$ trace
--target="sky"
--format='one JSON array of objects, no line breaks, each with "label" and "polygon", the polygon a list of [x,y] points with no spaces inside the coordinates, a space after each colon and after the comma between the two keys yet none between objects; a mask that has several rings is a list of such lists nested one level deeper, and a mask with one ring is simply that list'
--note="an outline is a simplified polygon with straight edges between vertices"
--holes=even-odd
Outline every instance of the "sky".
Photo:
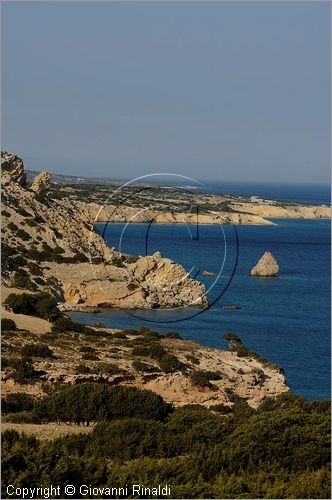
[{"label": "sky", "polygon": [[115,178],[130,178],[158,172],[171,172],[200,179],[224,181],[328,183],[330,176],[330,3],[316,2],[126,2],[11,2],[2,3],[2,149],[15,152],[23,158],[26,168],[73,175]]}]

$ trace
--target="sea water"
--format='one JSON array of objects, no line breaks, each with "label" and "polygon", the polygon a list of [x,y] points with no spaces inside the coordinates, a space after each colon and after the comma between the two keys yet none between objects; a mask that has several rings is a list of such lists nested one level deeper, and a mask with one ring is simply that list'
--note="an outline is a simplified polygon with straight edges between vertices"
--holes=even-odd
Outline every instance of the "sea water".
[{"label": "sea water", "polygon": [[[330,397],[330,220],[289,220],[279,219],[273,221],[276,225],[254,225],[226,226],[208,225],[199,227],[198,239],[195,226],[178,225],[114,224],[98,224],[99,230],[105,229],[104,238],[110,246],[120,247],[123,252],[143,255],[160,251],[162,255],[182,264],[191,275],[204,283],[208,291],[209,302],[214,304],[207,310],[188,308],[176,310],[131,311],[111,310],[95,314],[73,313],[73,319],[90,324],[99,321],[113,328],[138,328],[143,325],[162,331],[178,331],[185,339],[194,339],[207,346],[225,348],[227,343],[221,337],[228,331],[236,332],[245,345],[283,367],[289,387],[295,393],[310,399],[325,399]],[[248,276],[250,270],[266,250],[271,251],[280,265],[280,275],[276,278],[259,278]],[[234,310],[222,309],[223,305],[235,305],[241,308]],[[215,276],[202,276],[203,271],[214,272]]]}]

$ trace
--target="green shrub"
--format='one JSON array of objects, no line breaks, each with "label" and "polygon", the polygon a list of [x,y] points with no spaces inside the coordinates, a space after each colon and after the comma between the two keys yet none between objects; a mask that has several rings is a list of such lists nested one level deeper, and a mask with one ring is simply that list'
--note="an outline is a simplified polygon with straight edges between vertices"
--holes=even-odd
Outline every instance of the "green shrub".
[{"label": "green shrub", "polygon": [[14,223],[13,222],[9,222],[8,225],[8,229],[15,232],[18,230],[18,226]]},{"label": "green shrub", "polygon": [[109,375],[116,375],[125,374],[125,371],[116,364],[114,363],[100,363],[96,368],[98,372]]},{"label": "green shrub", "polygon": [[29,294],[25,293],[19,294],[10,294],[5,301],[5,305],[11,309],[15,313],[36,316],[51,321],[62,316],[58,309],[56,300],[49,294],[45,292],[40,292],[35,294]]},{"label": "green shrub", "polygon": [[[25,257],[24,257],[21,255],[17,255],[15,256],[10,258],[11,267],[16,270],[20,268],[18,267],[25,266],[26,266],[28,262]],[[23,269],[19,270],[24,273],[27,274],[25,270]]]},{"label": "green shrub", "polygon": [[24,217],[28,217],[32,215],[23,208],[19,207],[17,210],[17,214],[18,213]]},{"label": "green shrub", "polygon": [[80,352],[90,352],[95,353],[96,351],[93,347],[85,345],[83,347],[82,345],[79,349]]},{"label": "green shrub", "polygon": [[46,285],[46,281],[43,279],[39,277],[34,277],[34,282],[39,285],[41,286],[45,286]]},{"label": "green shrub", "polygon": [[167,353],[163,347],[159,344],[157,343],[153,343],[148,349],[148,355],[149,357],[158,361],[160,361]]},{"label": "green shrub", "polygon": [[66,317],[62,317],[57,319],[52,326],[51,331],[55,333],[75,332],[80,333],[90,334],[93,335],[98,333],[100,332],[96,332],[92,329],[84,325],[74,321]]},{"label": "green shrub", "polygon": [[227,397],[227,398],[230,402],[237,403],[243,401],[243,399],[235,393],[233,389],[225,387],[224,392]]},{"label": "green shrub", "polygon": [[27,424],[40,424],[41,422],[37,415],[33,412],[29,411],[19,411],[21,412],[12,413],[8,413],[5,417],[5,422],[9,422],[13,423],[22,424],[26,423]]},{"label": "green shrub", "polygon": [[22,359],[13,360],[12,365],[14,369],[12,373],[12,377],[14,381],[20,383],[24,383],[29,382],[32,378],[36,376],[36,374],[31,358],[20,358]]},{"label": "green shrub", "polygon": [[28,268],[31,274],[35,276],[42,276],[43,273],[41,267],[35,263],[31,262],[28,263]]},{"label": "green shrub", "polygon": [[31,239],[31,236],[26,231],[22,229],[18,229],[16,233],[17,236],[24,241],[27,241]]},{"label": "green shrub", "polygon": [[111,263],[113,263],[111,264],[117,267],[121,268],[125,267],[125,266],[121,258],[115,257],[114,256]]},{"label": "green shrub", "polygon": [[117,418],[131,418],[138,416],[143,419],[158,420],[164,420],[171,411],[171,406],[165,403],[161,397],[150,391],[138,389],[139,388],[118,386],[112,387],[104,384],[90,383],[82,383],[67,387],[59,391],[44,398],[36,403],[36,413],[42,418],[46,420],[67,421],[79,424],[85,422],[92,422],[100,420],[111,420]]},{"label": "green shrub", "polygon": [[35,227],[38,226],[38,222],[37,224],[36,221],[33,219],[26,219],[25,223],[29,226],[31,227]]},{"label": "green shrub", "polygon": [[176,332],[167,332],[165,335],[166,338],[177,339],[182,340],[182,337]]},{"label": "green shrub", "polygon": [[168,427],[157,421],[153,420],[145,420],[138,416],[135,418],[97,423],[92,432],[90,438],[93,442],[93,446],[96,453],[100,456],[125,461],[149,456],[156,457],[171,457],[177,454],[179,447],[177,437],[172,433]]},{"label": "green shrub", "polygon": [[21,351],[22,355],[28,357],[37,357],[46,358],[53,357],[54,355],[53,351],[45,344],[41,343],[36,343],[34,344],[28,344],[24,345]]},{"label": "green shrub", "polygon": [[17,330],[17,326],[14,320],[7,318],[1,318],[1,330],[4,331],[13,331]]},{"label": "green shrub", "polygon": [[141,372],[152,372],[161,371],[157,368],[152,366],[138,360],[134,360],[136,361],[133,361],[132,366],[136,371]]},{"label": "green shrub", "polygon": [[16,288],[25,289],[29,290],[34,291],[37,289],[36,285],[33,283],[28,273],[22,269],[20,267],[16,272],[14,277],[12,281],[12,286]]},{"label": "green shrub", "polygon": [[111,338],[112,336],[108,331],[102,330],[95,330],[89,327],[85,327],[84,331],[83,332],[89,339],[89,337],[92,338],[94,337],[99,338]]},{"label": "green shrub", "polygon": [[231,413],[233,412],[233,408],[230,406],[225,405],[221,403],[219,404],[213,405],[209,407],[210,410],[226,415]]},{"label": "green shrub", "polygon": [[174,355],[168,354],[164,354],[158,361],[159,366],[161,370],[162,371],[166,373],[170,373],[185,369],[184,368],[184,366]]},{"label": "green shrub", "polygon": [[112,334],[112,338],[117,339],[125,339],[127,338],[125,334],[121,331],[117,331]]},{"label": "green shrub", "polygon": [[140,257],[137,255],[127,255],[126,260],[126,262],[130,264],[132,263],[136,263],[139,259]]},{"label": "green shrub", "polygon": [[141,334],[145,334],[151,331],[152,330],[148,327],[143,326],[139,329],[139,333]]},{"label": "green shrub", "polygon": [[242,341],[235,333],[231,332],[226,332],[223,337],[226,340],[230,343],[233,344],[242,344]]},{"label": "green shrub", "polygon": [[128,329],[124,329],[123,332],[124,335],[139,335],[142,333],[140,332],[139,331],[135,329],[130,328]]},{"label": "green shrub", "polygon": [[87,374],[91,372],[91,371],[90,367],[84,364],[80,364],[75,367],[75,373],[80,374]]},{"label": "green shrub", "polygon": [[132,291],[140,287],[139,286],[139,285],[133,282],[129,283],[127,286],[128,290]]},{"label": "green shrub", "polygon": [[209,388],[213,387],[210,381],[213,380],[220,380],[222,377],[220,373],[219,372],[205,371],[194,371],[190,373],[190,379],[193,385],[204,388],[205,387],[209,387]]},{"label": "green shrub", "polygon": [[187,354],[189,355],[185,355],[186,359],[192,363],[196,365],[199,365],[200,364],[200,360],[195,356],[191,354]]},{"label": "green shrub", "polygon": [[82,357],[83,360],[90,360],[95,361],[99,360],[98,355],[93,352],[87,352],[83,354]]},{"label": "green shrub", "polygon": [[149,332],[144,333],[144,337],[149,340],[159,340],[163,338],[164,336],[161,334],[155,331],[151,330],[147,331]]},{"label": "green shrub", "polygon": [[34,399],[31,395],[21,392],[16,393],[11,393],[7,395],[1,399],[1,407],[3,413],[15,413],[23,411],[29,411],[33,409],[34,405]]},{"label": "green shrub", "polygon": [[147,347],[140,346],[136,346],[132,349],[131,354],[134,356],[148,356],[149,351]]},{"label": "green shrub", "polygon": [[1,356],[1,369],[4,370],[9,367],[11,366],[11,360],[8,358],[3,357],[5,356]]}]

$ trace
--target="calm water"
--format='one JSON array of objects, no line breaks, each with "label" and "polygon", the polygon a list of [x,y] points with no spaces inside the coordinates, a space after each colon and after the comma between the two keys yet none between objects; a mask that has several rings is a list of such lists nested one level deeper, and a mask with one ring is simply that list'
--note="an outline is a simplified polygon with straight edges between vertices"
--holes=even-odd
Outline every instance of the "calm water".
[{"label": "calm water", "polygon": [[[148,253],[160,250],[162,255],[180,263],[195,276],[211,288],[208,293],[209,301],[213,302],[222,294],[219,300],[209,310],[190,319],[176,321],[201,310],[190,308],[177,311],[131,311],[140,317],[134,317],[126,312],[115,310],[94,315],[75,313],[73,318],[86,323],[101,321],[112,327],[140,327],[143,323],[160,331],[177,330],[184,338],[196,339],[206,346],[225,347],[225,343],[221,338],[226,331],[234,331],[240,336],[245,344],[284,368],[288,384],[294,392],[310,399],[324,399],[330,397],[330,222],[326,220],[275,220],[278,226],[237,226],[238,242],[238,261],[235,229],[231,226],[224,226],[224,235],[219,226],[199,226],[199,240],[192,240],[186,225],[152,225],[147,237],[147,225],[129,225],[122,235],[124,226],[120,224],[108,225],[104,236],[109,245],[119,247],[122,233],[121,248],[123,252],[145,254],[146,239]],[[279,262],[281,273],[277,279],[262,279],[248,276],[249,271],[266,249],[271,251]],[[219,273],[222,268],[221,276],[203,277],[200,273],[204,270]],[[220,305],[240,305],[240,310],[224,310]],[[162,322],[157,324],[146,322],[141,318]],[[234,271],[233,279],[229,282]]]},{"label": "calm water", "polygon": [[264,198],[279,200],[290,200],[303,203],[316,204],[325,204],[330,205],[331,201],[331,187],[327,184],[302,184],[298,183],[294,184],[276,183],[226,182],[219,182],[203,181],[206,187],[204,191],[211,193],[224,193],[238,195],[255,195]]}]

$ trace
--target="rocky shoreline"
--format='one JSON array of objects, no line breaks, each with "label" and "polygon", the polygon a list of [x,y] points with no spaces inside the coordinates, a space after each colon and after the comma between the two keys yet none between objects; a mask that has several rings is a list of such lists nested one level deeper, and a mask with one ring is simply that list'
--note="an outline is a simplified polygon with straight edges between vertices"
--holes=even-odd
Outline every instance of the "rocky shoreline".
[{"label": "rocky shoreline", "polygon": [[2,273],[3,284],[8,287],[15,287],[48,292],[55,296],[65,310],[80,310],[98,307],[113,307],[129,309],[138,308],[162,308],[192,306],[205,307],[207,303],[204,285],[190,277],[183,267],[163,257],[157,251],[154,255],[143,257],[123,254],[107,247],[102,237],[95,231],[90,215],[69,199],[58,200],[51,197],[49,177],[46,171],[38,175],[31,186],[27,185],[23,161],[15,154],[3,152],[1,157],[2,167],[2,191],[3,253],[5,257]]}]

